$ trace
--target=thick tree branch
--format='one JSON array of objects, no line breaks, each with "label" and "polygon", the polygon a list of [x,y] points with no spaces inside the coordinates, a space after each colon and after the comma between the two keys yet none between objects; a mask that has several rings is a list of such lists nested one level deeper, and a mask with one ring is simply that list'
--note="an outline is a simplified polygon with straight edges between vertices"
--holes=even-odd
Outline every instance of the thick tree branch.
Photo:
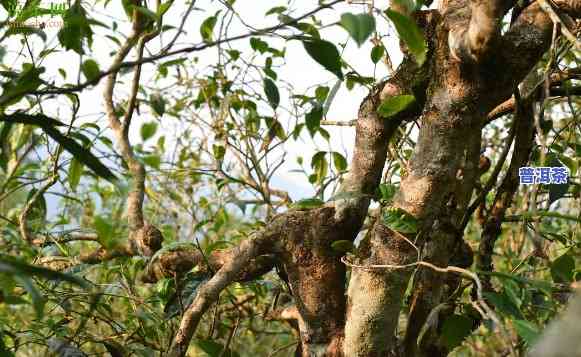
[{"label": "thick tree branch", "polygon": [[[448,39],[448,43],[452,54],[456,59],[467,62],[479,62],[485,58],[489,54],[493,44],[500,34],[500,23],[502,18],[511,5],[512,1],[504,0],[471,0],[458,2],[462,6],[469,5],[470,10],[470,14],[464,14],[460,15],[460,20],[452,24]],[[454,11],[462,12],[461,8]]]},{"label": "thick tree branch", "polygon": [[203,315],[212,304],[216,302],[222,290],[232,283],[250,260],[255,257],[266,252],[268,247],[272,245],[274,237],[273,235],[262,232],[255,238],[246,240],[233,250],[233,258],[225,263],[222,267],[211,279],[198,289],[195,299],[192,303],[186,310],[181,321],[179,328],[174,338],[168,354],[169,357],[183,357],[186,353],[193,335]]},{"label": "thick tree branch", "polygon": [[[370,272],[359,270],[352,270],[349,284],[347,318],[345,329],[344,354],[350,356],[383,355],[394,350],[396,343],[393,335],[396,327],[401,306],[401,300],[411,272],[407,270],[388,272],[384,271]],[[405,263],[417,258],[416,253],[401,235],[384,226],[380,218],[361,243],[356,256],[357,263],[363,265],[388,263],[393,264]],[[395,81],[387,83],[383,91],[384,97],[404,94],[414,94],[421,102],[421,110],[425,113],[430,104],[426,102],[426,82],[433,74],[430,60],[419,71],[415,68],[405,76],[393,76]],[[428,59],[436,56],[434,43],[436,43],[435,32],[440,19],[437,12],[419,12],[416,16],[426,33],[426,38],[430,40]],[[405,83],[422,83],[420,91],[415,90]],[[407,65],[407,57],[397,70],[405,74]],[[421,113],[417,112],[404,113],[412,117]],[[409,73],[413,74],[410,81]]]},{"label": "thick tree branch", "polygon": [[[114,58],[110,68],[110,74],[107,79],[103,96],[109,125],[113,132],[122,157],[127,164],[132,178],[129,193],[127,199],[127,215],[129,226],[129,239],[132,251],[147,256],[151,256],[161,248],[163,237],[160,231],[155,227],[145,223],[143,216],[143,205],[146,173],[144,166],[136,156],[129,141],[129,130],[138,92],[141,72],[141,64],[136,66],[127,110],[122,122],[120,121],[116,112],[113,100],[113,96],[118,70],[115,70],[137,43],[137,56],[138,60],[142,59],[145,44],[159,34],[159,28],[150,32],[143,32],[140,16],[134,16],[132,29],[129,36]],[[158,9],[160,3],[157,1]]]},{"label": "thick tree branch", "polygon": [[[163,249],[157,252],[152,258],[148,264],[142,277],[142,281],[149,283],[154,283],[161,279],[174,277],[185,273],[196,267],[201,271],[211,273],[219,270],[229,261],[236,259],[237,249],[217,250],[213,251],[206,257],[201,253],[199,249],[192,244],[185,244],[174,249],[167,250]],[[236,281],[250,281],[259,277],[272,270],[277,261],[274,255],[260,255],[250,261],[244,268],[236,279]]]}]

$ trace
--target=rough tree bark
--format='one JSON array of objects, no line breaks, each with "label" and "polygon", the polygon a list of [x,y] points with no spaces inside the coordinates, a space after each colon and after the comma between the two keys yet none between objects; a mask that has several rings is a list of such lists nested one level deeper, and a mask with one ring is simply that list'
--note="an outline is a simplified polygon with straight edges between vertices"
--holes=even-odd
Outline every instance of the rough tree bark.
[{"label": "rough tree bark", "polygon": [[[382,264],[400,265],[422,259],[438,266],[446,266],[452,262],[471,266],[471,252],[462,239],[463,215],[470,202],[477,177],[481,129],[494,108],[509,100],[517,85],[534,66],[549,47],[553,24],[536,2],[523,10],[505,35],[500,35],[500,19],[515,4],[510,1],[451,0],[442,2],[438,10],[419,12],[414,15],[426,33],[429,44],[428,60],[419,68],[410,57],[406,57],[394,76],[374,90],[362,103],[357,122],[355,149],[348,176],[341,190],[345,197],[312,210],[293,210],[273,218],[273,224],[280,227],[267,252],[280,261],[287,275],[299,316],[300,344],[296,355],[309,356],[376,356],[399,355],[412,356],[445,355],[448,351],[437,342],[437,324],[429,329],[419,345],[417,340],[429,314],[445,298],[446,275],[422,269],[416,274],[405,338],[400,343],[396,335],[403,295],[412,273],[410,269],[375,271],[352,269],[345,299],[346,270],[339,257],[329,246],[336,240],[355,240],[366,217],[370,199],[378,187],[387,154],[387,144],[401,121],[419,119],[421,125],[418,142],[392,207],[404,210],[420,221],[418,237],[404,236],[391,230],[378,219],[361,243],[353,259],[359,265]],[[174,343],[173,355],[182,356],[201,315],[209,306],[208,295],[199,295],[188,309]],[[380,118],[375,111],[384,98],[400,94],[414,94],[418,101],[414,107],[387,121]],[[216,274],[219,282],[208,282],[204,289],[210,289],[213,298],[230,282],[235,280],[242,268],[239,264],[225,264]],[[573,16],[579,16],[580,1],[565,1],[558,4]],[[243,261],[248,261],[254,255],[242,253]],[[422,251],[420,257],[410,240]]]}]

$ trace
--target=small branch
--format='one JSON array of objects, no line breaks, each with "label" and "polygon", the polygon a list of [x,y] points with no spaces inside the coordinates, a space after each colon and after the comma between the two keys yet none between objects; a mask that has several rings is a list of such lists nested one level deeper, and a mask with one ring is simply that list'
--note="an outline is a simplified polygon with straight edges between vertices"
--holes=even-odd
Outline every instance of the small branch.
[{"label": "small branch", "polygon": [[38,236],[31,242],[37,246],[43,247],[54,244],[62,244],[71,242],[76,241],[90,241],[99,242],[97,234],[93,233],[81,232],[68,232],[58,236],[54,238],[50,235]]},{"label": "small branch", "polygon": [[354,120],[344,121],[340,121],[322,120],[320,123],[320,125],[334,126],[354,126],[357,124],[357,120],[355,118]]},{"label": "small branch", "polygon": [[[141,63],[135,67],[128,107],[121,123],[115,111],[113,96],[118,71],[122,62],[137,42],[137,60],[142,61],[145,44],[160,33],[161,21],[158,22],[156,29],[150,32],[143,33],[142,25],[138,16],[134,16],[132,30],[126,41],[120,48],[111,65],[103,94],[106,112],[109,121],[109,125],[113,132],[122,157],[127,164],[132,177],[130,191],[127,198],[127,217],[130,231],[129,236],[130,245],[129,249],[136,253],[150,256],[160,249],[163,237],[160,231],[155,227],[145,223],[143,216],[143,207],[146,173],[144,166],[135,155],[129,140],[129,131],[132,117],[135,110],[141,72]],[[159,10],[160,1],[156,3]]]},{"label": "small branch", "polygon": [[214,302],[218,299],[220,292],[233,282],[239,273],[251,259],[259,255],[268,241],[268,236],[263,235],[256,238],[243,241],[239,246],[234,249],[234,258],[224,264],[220,270],[207,282],[198,289],[195,299],[187,309],[184,314],[177,332],[174,338],[168,354],[169,357],[183,357],[186,353],[192,337],[203,315]]}]

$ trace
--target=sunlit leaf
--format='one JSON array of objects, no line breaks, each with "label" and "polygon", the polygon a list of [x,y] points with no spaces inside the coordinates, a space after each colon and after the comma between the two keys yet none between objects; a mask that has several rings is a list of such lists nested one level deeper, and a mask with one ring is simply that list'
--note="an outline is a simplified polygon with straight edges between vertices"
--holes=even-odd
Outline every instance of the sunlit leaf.
[{"label": "sunlit leaf", "polygon": [[303,45],[305,49],[310,56],[312,58],[327,70],[336,75],[339,79],[343,79],[343,74],[341,68],[341,60],[340,55],[335,45],[328,41],[316,39],[303,40]]},{"label": "sunlit leaf", "polygon": [[395,115],[411,106],[415,101],[415,97],[412,95],[400,95],[386,98],[380,105],[377,111],[380,116],[385,118],[389,118]]},{"label": "sunlit leaf", "polygon": [[376,64],[380,61],[383,56],[385,52],[385,48],[382,46],[375,46],[372,48],[371,55],[371,59],[374,64]]},{"label": "sunlit leaf", "polygon": [[398,190],[398,186],[391,184],[380,184],[379,187],[380,192],[381,196],[381,199],[386,202],[390,202],[393,198]]},{"label": "sunlit leaf", "polygon": [[355,41],[359,47],[366,41],[375,29],[375,21],[374,17],[368,14],[361,14],[355,15],[351,13],[344,13],[341,17],[340,23],[342,27],[346,30]]},{"label": "sunlit leaf", "polygon": [[309,209],[316,208],[322,206],[325,202],[317,198],[307,198],[295,202],[293,203],[292,208],[304,210]]},{"label": "sunlit leaf", "polygon": [[200,33],[202,37],[202,39],[206,42],[211,42],[213,38],[213,31],[217,21],[217,16],[215,15],[209,17],[205,19],[200,27]]},{"label": "sunlit leaf", "polygon": [[416,218],[404,210],[400,208],[387,208],[383,216],[385,224],[391,229],[398,232],[403,233],[416,233],[418,229],[418,222]]},{"label": "sunlit leaf", "polygon": [[147,122],[142,125],[140,129],[140,134],[143,141],[146,141],[154,136],[157,130],[158,126],[159,125],[155,122]]},{"label": "sunlit leaf", "polygon": [[411,18],[393,10],[386,10],[386,14],[393,23],[399,36],[406,44],[418,64],[422,65],[426,59],[427,47],[423,34],[415,22]]}]

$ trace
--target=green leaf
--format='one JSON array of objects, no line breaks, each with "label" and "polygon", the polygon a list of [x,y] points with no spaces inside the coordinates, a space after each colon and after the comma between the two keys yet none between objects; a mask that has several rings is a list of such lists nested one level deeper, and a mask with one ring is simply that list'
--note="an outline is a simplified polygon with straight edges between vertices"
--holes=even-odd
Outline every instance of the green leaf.
[{"label": "green leaf", "polygon": [[301,210],[306,210],[316,208],[322,206],[325,202],[318,198],[306,198],[293,203],[292,208],[298,209]]},{"label": "green leaf", "polygon": [[316,178],[316,182],[321,183],[327,175],[328,167],[328,162],[326,158],[327,153],[323,151],[319,151],[313,155],[311,162],[311,167],[315,172]]},{"label": "green leaf", "polygon": [[116,176],[91,153],[91,152],[80,145],[74,140],[61,134],[58,130],[50,126],[42,126],[41,128],[54,140],[60,144],[78,160],[88,167],[97,175],[107,180],[112,181],[116,180]]},{"label": "green leaf", "polygon": [[327,98],[330,90],[329,87],[325,86],[318,86],[315,91],[315,97],[318,103],[322,106]]},{"label": "green leaf", "polygon": [[381,46],[374,46],[371,52],[371,54],[370,56],[373,63],[376,64],[380,61],[383,56],[385,52],[385,50],[384,46],[380,45]]},{"label": "green leaf", "polygon": [[174,0],[168,0],[170,1],[163,2],[159,7],[156,14],[157,17],[160,18],[167,12],[174,2]]},{"label": "green leaf", "polygon": [[71,161],[69,168],[68,175],[68,181],[72,191],[76,193],[76,188],[80,182],[80,178],[82,175],[83,171],[83,167],[82,163],[78,160],[74,158]]},{"label": "green leaf", "polygon": [[417,25],[411,18],[393,10],[386,10],[386,14],[393,23],[399,36],[406,44],[412,54],[415,58],[416,62],[421,66],[424,62],[426,58],[427,46],[422,32]]},{"label": "green leaf", "polygon": [[476,273],[484,275],[488,275],[496,277],[503,279],[508,279],[514,281],[523,285],[529,285],[538,289],[546,292],[549,294],[552,288],[552,283],[548,281],[540,280],[535,280],[526,278],[519,276],[501,272],[493,272],[477,270]]},{"label": "green leaf", "polygon": [[491,303],[502,313],[508,316],[514,317],[518,319],[523,319],[524,317],[518,306],[516,306],[510,297],[505,294],[501,294],[494,292],[484,292],[483,295],[487,301]]},{"label": "green leaf", "polygon": [[209,357],[219,357],[224,347],[223,345],[211,340],[200,340],[196,342],[196,343],[200,349],[206,353]]},{"label": "green leaf", "polygon": [[157,131],[158,125],[156,122],[147,122],[142,125],[140,129],[140,133],[141,137],[144,142],[153,137]]},{"label": "green leaf", "polygon": [[93,218],[93,224],[98,235],[99,242],[103,244],[107,248],[113,248],[116,244],[115,245],[114,226],[110,222],[110,221],[100,216],[96,215]]},{"label": "green leaf", "polygon": [[550,271],[554,282],[559,283],[569,283],[573,281],[575,270],[575,260],[571,254],[568,252],[560,256],[550,263]]},{"label": "green leaf", "polygon": [[415,101],[415,97],[412,95],[401,95],[397,96],[389,97],[382,102],[377,110],[379,115],[384,118],[389,118],[395,115],[411,106]]},{"label": "green leaf", "polygon": [[142,157],[143,162],[147,165],[156,169],[159,169],[161,163],[161,159],[159,155],[155,154],[149,154],[151,155],[146,155]]},{"label": "green leaf", "polygon": [[63,22],[65,26],[59,31],[58,36],[59,41],[64,48],[68,50],[72,50],[80,54],[84,54],[83,46],[85,42],[91,47],[93,31],[90,26],[90,22],[86,16],[86,12],[82,6],[80,1],[76,1],[72,6],[70,6],[63,17]]},{"label": "green leaf", "polygon": [[409,234],[416,233],[418,229],[418,222],[416,218],[404,210],[400,208],[387,208],[383,216],[385,224],[391,229],[398,232],[403,233]]},{"label": "green leaf", "polygon": [[305,119],[307,128],[312,138],[314,136],[317,131],[320,127],[320,122],[322,118],[323,114],[323,109],[322,107],[317,105],[313,107],[309,113],[307,113]]},{"label": "green leaf", "polygon": [[[46,202],[44,195],[40,194],[32,204],[28,216],[28,223],[34,231],[39,230],[45,227],[47,211]],[[26,202],[30,202],[33,196],[37,194],[38,190],[33,188],[28,194]]]},{"label": "green leaf", "polygon": [[91,59],[87,59],[89,60],[84,61],[81,67],[82,71],[84,75],[88,81],[92,81],[98,77],[100,73],[100,70],[98,65],[97,62]]},{"label": "green leaf", "polygon": [[522,320],[514,320],[513,323],[516,330],[518,334],[529,346],[533,345],[535,341],[536,341],[540,334],[539,329],[535,325],[528,321],[520,319]]},{"label": "green leaf", "polygon": [[268,43],[256,37],[252,37],[249,41],[252,49],[261,53],[263,53],[267,51],[268,49]]},{"label": "green leaf", "polygon": [[471,334],[473,323],[473,319],[462,315],[454,314],[445,319],[442,328],[441,336],[448,349],[452,350],[453,349],[461,344],[463,340]]},{"label": "green leaf", "polygon": [[569,170],[570,176],[572,177],[576,177],[578,169],[578,164],[577,160],[575,160],[574,156],[573,158],[566,155],[560,154],[558,156],[557,162],[558,162],[555,166],[562,166],[560,163],[562,162]]},{"label": "green leaf", "polygon": [[217,17],[215,14],[214,16],[208,17],[202,24],[200,28],[200,33],[202,37],[202,39],[206,42],[211,42],[213,38],[213,31],[217,21]]},{"label": "green leaf", "polygon": [[313,59],[327,70],[336,75],[339,79],[343,79],[343,74],[341,68],[341,60],[340,55],[335,45],[325,40],[312,39],[302,41],[304,47],[307,52]]},{"label": "green leaf", "polygon": [[154,93],[150,95],[150,99],[149,101],[150,105],[154,112],[157,116],[161,117],[165,112],[166,103],[164,98],[158,93]]},{"label": "green leaf", "polygon": [[222,161],[225,155],[226,150],[224,146],[215,144],[213,146],[213,154],[216,160],[218,161]]},{"label": "green leaf", "polygon": [[332,152],[333,161],[335,168],[339,171],[345,171],[347,168],[347,161],[345,157],[341,154],[337,152]]},{"label": "green leaf", "polygon": [[[0,355],[6,357],[14,357],[14,354],[10,351],[9,351],[4,342],[4,334],[2,330],[0,328]],[[8,296],[5,296],[5,302],[7,297]]]},{"label": "green leaf", "polygon": [[390,202],[393,198],[398,190],[398,186],[391,184],[380,184],[379,188],[381,196],[381,199],[386,202]]},{"label": "green leaf", "polygon": [[279,14],[287,10],[287,7],[283,6],[277,6],[268,10],[265,14],[265,16],[267,16],[273,14]]},{"label": "green leaf", "polygon": [[334,250],[341,253],[344,253],[353,251],[354,247],[353,243],[351,241],[347,240],[340,240],[332,242],[331,247]]},{"label": "green leaf", "polygon": [[368,14],[363,14],[355,15],[351,13],[344,13],[341,17],[340,23],[342,27],[346,30],[355,41],[359,47],[368,39],[371,34],[375,29],[375,21],[374,17]]},{"label": "green leaf", "polygon": [[278,89],[274,82],[270,79],[265,77],[264,82],[264,90],[269,103],[272,108],[276,110],[280,102],[280,97]]}]

